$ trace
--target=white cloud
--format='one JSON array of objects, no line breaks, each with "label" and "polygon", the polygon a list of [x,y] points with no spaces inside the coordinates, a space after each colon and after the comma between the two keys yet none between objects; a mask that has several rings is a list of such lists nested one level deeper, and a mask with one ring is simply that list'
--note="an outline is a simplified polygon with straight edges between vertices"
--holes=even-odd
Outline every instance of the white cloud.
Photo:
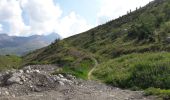
[{"label": "white cloud", "polygon": [[1,22],[5,22],[9,23],[10,30],[9,34],[10,33],[13,35],[19,35],[19,34],[24,32],[28,27],[26,26],[25,25],[22,19],[22,11],[20,7],[19,1],[15,0],[0,0],[0,20]]},{"label": "white cloud", "polygon": [[0,24],[0,32],[2,32],[3,31],[2,24]]},{"label": "white cloud", "polygon": [[[81,32],[87,30],[85,29],[89,29],[90,25],[87,24],[86,20],[74,12],[71,12],[70,14],[63,17],[61,17],[62,13],[62,10],[61,10],[59,5],[53,2],[53,0],[0,0],[0,22],[7,22],[9,25],[9,34],[12,35],[19,35],[26,36],[34,34],[47,34],[52,32],[56,32],[60,34],[63,37],[67,37]],[[24,22],[23,15],[22,17],[23,11],[26,17],[27,15],[27,26]]]},{"label": "white cloud", "polygon": [[41,34],[53,32],[56,26],[57,21],[61,15],[62,13],[62,12],[59,6],[54,4],[53,0],[27,0],[26,2],[25,0],[23,4],[22,2],[22,6],[24,10],[29,17],[29,24],[31,29],[29,33],[32,33]]},{"label": "white cloud", "polygon": [[80,16],[75,13],[76,12],[72,12],[67,16],[66,16],[60,20],[58,24],[57,25],[56,31],[59,33],[63,33],[61,34],[63,38],[74,35],[78,33],[80,33],[93,27],[87,23],[87,21]]},{"label": "white cloud", "polygon": [[136,9],[136,7],[138,7],[146,5],[148,3],[150,3],[148,2],[153,0],[101,0],[101,5],[100,12],[98,14],[98,24],[103,24],[105,22],[118,17],[127,13],[128,10],[129,12],[131,8],[132,11]]}]

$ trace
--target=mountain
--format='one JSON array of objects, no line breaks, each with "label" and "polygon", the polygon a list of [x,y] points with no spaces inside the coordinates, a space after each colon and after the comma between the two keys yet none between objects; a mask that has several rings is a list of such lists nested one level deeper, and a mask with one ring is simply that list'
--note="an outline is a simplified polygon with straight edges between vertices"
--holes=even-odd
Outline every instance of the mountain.
[{"label": "mountain", "polygon": [[3,55],[11,54],[22,55],[31,51],[47,46],[50,44],[55,40],[61,37],[59,35],[55,33],[51,33],[51,34],[44,36],[46,35],[35,35],[27,37],[21,37],[13,36],[9,36],[6,34],[0,34],[0,54]]},{"label": "mountain", "polygon": [[[155,88],[159,88],[156,94],[162,93],[161,95],[166,92],[166,89],[170,89],[170,62],[169,64],[170,58],[170,44],[169,40],[170,32],[170,0],[154,0],[145,6],[141,8],[127,14],[119,18],[98,26],[88,31],[56,42],[44,48],[35,51],[24,56],[24,65],[35,64],[57,64],[61,66],[61,70],[57,70],[56,73],[69,73],[81,78],[88,79],[93,79],[104,82],[111,85],[116,86],[123,88],[129,88],[137,90],[140,89],[146,89],[151,87]],[[154,88],[149,93],[154,95]],[[168,97],[170,99],[170,94],[167,93]]]}]

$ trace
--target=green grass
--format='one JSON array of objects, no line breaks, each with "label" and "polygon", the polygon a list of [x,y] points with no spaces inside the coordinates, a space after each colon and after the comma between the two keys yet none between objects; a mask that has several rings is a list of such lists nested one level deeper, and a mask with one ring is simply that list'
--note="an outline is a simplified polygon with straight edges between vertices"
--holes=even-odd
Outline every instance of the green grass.
[{"label": "green grass", "polygon": [[19,57],[14,55],[9,55],[5,56],[0,56],[0,71],[11,69],[13,68],[16,69],[20,68],[21,62],[22,62],[22,58]]},{"label": "green grass", "polygon": [[133,54],[125,55],[115,59],[109,61],[98,66],[96,70],[93,72],[93,76],[97,79],[101,80],[106,83],[112,84],[112,85],[124,88],[138,88],[145,89],[151,87],[166,89],[170,89],[170,61],[170,53],[164,52],[160,53],[149,53],[137,54]]},{"label": "green grass", "polygon": [[161,99],[165,100],[169,100],[170,98],[170,90],[161,89],[159,88],[149,88],[145,90],[145,94],[146,96],[153,95],[159,96]]},{"label": "green grass", "polygon": [[67,74],[65,73],[70,74],[71,74],[79,78],[86,79],[87,79],[88,73],[93,66],[94,66],[94,62],[90,59],[88,58],[86,58],[84,59],[73,66],[65,66],[59,70],[57,70],[54,74],[60,73]]}]

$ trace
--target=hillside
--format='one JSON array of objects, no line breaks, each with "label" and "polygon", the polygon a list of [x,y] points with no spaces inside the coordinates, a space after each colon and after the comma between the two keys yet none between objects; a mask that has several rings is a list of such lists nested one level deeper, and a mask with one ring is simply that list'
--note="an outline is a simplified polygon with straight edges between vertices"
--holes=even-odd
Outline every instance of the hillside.
[{"label": "hillside", "polygon": [[0,34],[0,55],[12,54],[21,55],[22,55],[31,51],[47,46],[51,43],[56,39],[60,36],[54,33],[46,36],[40,35],[35,35],[27,37],[21,37],[13,36],[9,36],[6,34]]},{"label": "hillside", "polygon": [[[113,58],[118,56],[122,54],[128,54],[134,52],[138,52],[155,51],[160,51],[163,49],[168,51],[169,45],[168,40],[168,36],[170,32],[169,28],[170,24],[170,18],[169,14],[170,8],[170,1],[166,0],[154,0],[156,1],[152,2],[144,7],[137,10],[121,17],[115,20],[109,22],[103,25],[101,25],[86,32],[67,38],[54,45],[56,45],[62,43],[65,47],[65,45],[85,50],[96,55],[99,55],[103,57],[109,58]],[[49,47],[52,47],[50,46],[45,48],[47,51]]]},{"label": "hillside", "polygon": [[[170,53],[168,53],[170,47],[169,43],[170,43],[169,35],[170,37],[170,0],[156,0],[151,2],[146,6],[129,13],[119,18],[94,28],[88,31],[56,42],[47,47],[37,50],[25,56],[24,57],[24,65],[31,64],[57,64],[61,66],[61,70],[57,70],[56,73],[71,73],[87,80],[88,72],[91,72],[93,79],[105,82],[113,85],[114,86],[118,86],[123,88],[144,89],[151,87],[165,89],[170,89],[167,84],[170,84],[170,76],[169,78],[170,70],[169,57]],[[100,63],[93,72],[89,71],[95,66],[93,58]],[[166,95],[168,99],[170,96],[169,92]],[[142,84],[138,84],[144,81],[149,81]],[[86,61],[88,58],[88,62]]]}]

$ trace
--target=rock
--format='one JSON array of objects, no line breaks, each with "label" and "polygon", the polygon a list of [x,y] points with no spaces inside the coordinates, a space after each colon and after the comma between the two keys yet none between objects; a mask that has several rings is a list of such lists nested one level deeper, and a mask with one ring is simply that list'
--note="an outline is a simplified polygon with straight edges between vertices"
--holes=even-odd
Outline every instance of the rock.
[{"label": "rock", "polygon": [[5,95],[9,95],[9,92],[7,91],[5,91]]},{"label": "rock", "polygon": [[65,77],[63,75],[59,74],[57,75],[61,78]]},{"label": "rock", "polygon": [[24,84],[20,81],[22,80],[18,77],[13,77],[9,79],[8,78],[7,83],[8,85],[16,83],[20,84]]},{"label": "rock", "polygon": [[56,75],[55,76],[54,74],[53,79],[55,82],[60,80],[60,77]]},{"label": "rock", "polygon": [[16,97],[15,94],[12,94],[12,97]]},{"label": "rock", "polygon": [[35,70],[32,72],[40,73],[40,70]]},{"label": "rock", "polygon": [[37,92],[41,92],[41,90],[35,86],[34,85],[31,89],[33,90],[31,91]]},{"label": "rock", "polygon": [[24,82],[28,81],[26,80],[28,79],[24,76],[21,76],[21,80]]},{"label": "rock", "polygon": [[26,67],[27,70],[31,70],[31,67],[29,66]]},{"label": "rock", "polygon": [[0,74],[0,85],[3,85],[4,83],[4,75]]},{"label": "rock", "polygon": [[29,70],[25,70],[27,71],[25,72],[29,74],[31,72]]},{"label": "rock", "polygon": [[23,68],[24,73],[28,73],[29,74],[31,70],[31,67],[29,66]]},{"label": "rock", "polygon": [[65,86],[64,82],[60,81],[58,83],[63,86],[64,84]]},{"label": "rock", "polygon": [[55,75],[54,74],[53,79],[55,82],[59,82],[60,83],[61,82],[65,84],[72,84],[74,83],[70,80],[66,78],[68,77],[64,77],[63,75],[59,74],[60,75]]},{"label": "rock", "polygon": [[60,81],[63,81],[61,82],[72,84],[73,82],[72,81],[65,78],[61,78]]},{"label": "rock", "polygon": [[25,72],[23,70],[19,70],[19,73],[23,74]]},{"label": "rock", "polygon": [[66,74],[66,78],[70,80],[72,80],[76,79],[76,77],[72,75],[68,74],[67,76]]},{"label": "rock", "polygon": [[19,84],[23,84],[23,83],[20,77],[22,76],[22,73],[13,73],[10,78],[6,81],[6,84],[9,85],[16,83]]}]

